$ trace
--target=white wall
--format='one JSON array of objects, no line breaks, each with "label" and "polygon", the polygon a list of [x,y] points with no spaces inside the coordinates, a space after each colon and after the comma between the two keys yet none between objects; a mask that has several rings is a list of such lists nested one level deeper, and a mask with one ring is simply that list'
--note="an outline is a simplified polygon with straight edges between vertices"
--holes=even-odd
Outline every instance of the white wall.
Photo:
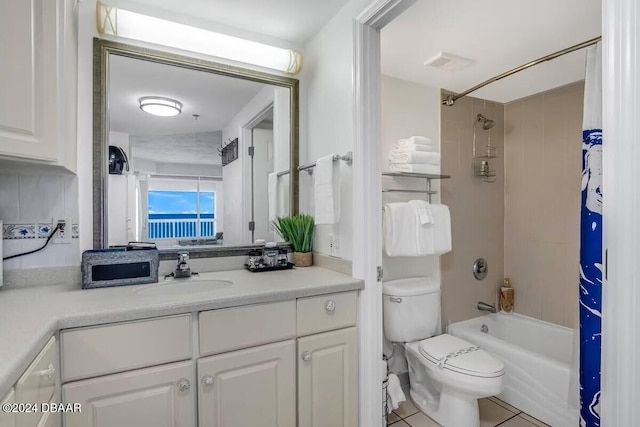
[{"label": "white wall", "polygon": [[[304,144],[300,151],[301,155],[300,164],[315,161],[320,157],[332,154],[343,154],[353,150],[354,139],[353,118],[353,18],[369,4],[370,0],[351,0],[328,22],[326,26],[304,46],[305,62],[301,77],[301,116],[305,116],[301,120],[305,135],[301,140]],[[317,226],[314,244],[314,251],[329,254],[329,233],[335,233],[339,240],[339,256],[346,259],[352,259],[353,242],[352,233],[352,168],[341,162],[340,168],[341,176],[341,212],[339,224]],[[301,172],[300,177],[301,212],[314,213],[313,190],[313,177]]]},{"label": "white wall", "polygon": [[[397,140],[415,135],[424,136],[431,139],[439,152],[440,136],[440,90],[434,88],[382,75],[382,150],[380,154],[381,170],[388,170],[388,153],[396,144]],[[439,256],[415,257],[388,257],[383,252],[383,266],[385,274],[385,280],[390,280],[407,277],[424,276],[439,278]],[[383,180],[383,188],[395,188],[424,190],[426,185],[425,180],[421,179],[394,179],[386,177]],[[395,192],[393,193],[383,193],[383,203],[402,202],[414,199],[427,200],[423,194]],[[433,180],[432,188],[438,191],[440,183]],[[431,198],[434,203],[438,203],[440,198],[438,193]]]}]

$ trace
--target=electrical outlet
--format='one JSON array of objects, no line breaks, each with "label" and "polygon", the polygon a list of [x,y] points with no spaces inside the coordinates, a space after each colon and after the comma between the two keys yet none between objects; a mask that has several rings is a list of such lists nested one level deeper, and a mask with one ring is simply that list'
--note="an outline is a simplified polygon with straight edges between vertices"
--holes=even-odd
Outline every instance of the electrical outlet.
[{"label": "electrical outlet", "polygon": [[57,229],[53,238],[52,244],[70,244],[72,241],[71,217],[62,217],[60,218],[54,218],[52,222],[52,228],[59,224],[61,224],[60,228]]},{"label": "electrical outlet", "polygon": [[339,240],[337,235],[335,234],[329,234],[329,252],[331,256],[339,257]]}]

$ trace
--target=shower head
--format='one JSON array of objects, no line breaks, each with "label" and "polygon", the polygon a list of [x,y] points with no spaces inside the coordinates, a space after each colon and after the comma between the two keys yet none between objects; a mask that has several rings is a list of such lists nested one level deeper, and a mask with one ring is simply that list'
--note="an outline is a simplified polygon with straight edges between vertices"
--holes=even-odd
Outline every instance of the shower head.
[{"label": "shower head", "polygon": [[489,119],[488,119],[481,114],[477,114],[477,122],[482,123],[482,127],[484,130],[488,130],[492,128],[495,124],[493,120]]}]

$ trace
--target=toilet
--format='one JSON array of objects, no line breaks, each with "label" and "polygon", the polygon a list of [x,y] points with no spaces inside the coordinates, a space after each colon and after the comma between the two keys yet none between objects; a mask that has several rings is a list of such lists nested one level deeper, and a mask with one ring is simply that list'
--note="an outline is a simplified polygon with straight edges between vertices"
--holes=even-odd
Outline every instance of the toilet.
[{"label": "toilet", "polygon": [[480,423],[477,399],[500,394],[503,388],[504,364],[485,351],[470,343],[459,338],[446,334],[438,335],[440,319],[440,287],[438,282],[426,277],[419,277],[383,282],[383,300],[384,332],[386,339],[396,343],[405,343],[405,353],[409,367],[410,393],[411,399],[418,409],[445,427],[479,427]]}]

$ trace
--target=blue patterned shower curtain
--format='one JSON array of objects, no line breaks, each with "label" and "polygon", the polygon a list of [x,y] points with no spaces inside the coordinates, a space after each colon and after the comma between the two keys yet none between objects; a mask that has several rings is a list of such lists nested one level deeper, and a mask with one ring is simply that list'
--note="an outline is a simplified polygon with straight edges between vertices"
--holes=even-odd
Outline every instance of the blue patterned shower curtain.
[{"label": "blue patterned shower curtain", "polygon": [[583,128],[582,196],[580,250],[580,347],[580,427],[593,427],[600,426],[599,404],[600,400],[601,330],[601,303],[603,270],[602,251],[602,89],[601,42],[587,51],[584,103]]}]

